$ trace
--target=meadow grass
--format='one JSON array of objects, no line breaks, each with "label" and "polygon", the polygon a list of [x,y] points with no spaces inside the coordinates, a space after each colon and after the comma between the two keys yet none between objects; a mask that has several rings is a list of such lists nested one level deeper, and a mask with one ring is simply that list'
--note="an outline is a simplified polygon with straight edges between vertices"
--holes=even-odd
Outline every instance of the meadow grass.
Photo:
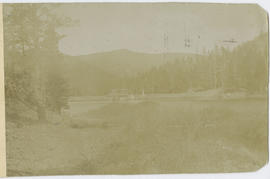
[{"label": "meadow grass", "polygon": [[100,173],[147,173],[210,172],[234,172],[255,170],[263,166],[267,161],[267,110],[266,106],[262,106],[262,101],[229,100],[219,101],[198,101],[169,101],[165,102],[151,101],[147,101],[136,104],[124,103],[114,103],[108,104],[98,109],[90,110],[84,114],[86,117],[83,123],[83,128],[97,126],[104,130],[117,127],[119,131],[117,136],[115,136],[114,141],[110,141],[108,147],[101,156],[103,168],[95,172]]},{"label": "meadow grass", "polygon": [[18,127],[8,122],[7,147],[8,151],[7,160],[9,176],[18,175],[50,175],[73,174],[141,174],[174,173],[243,172],[254,171],[262,167],[268,160],[268,108],[266,99],[243,99],[236,100],[149,100],[138,103],[121,102],[100,104],[88,103],[90,106],[76,102],[76,109],[83,105],[83,110],[59,124],[45,123],[29,124]]}]

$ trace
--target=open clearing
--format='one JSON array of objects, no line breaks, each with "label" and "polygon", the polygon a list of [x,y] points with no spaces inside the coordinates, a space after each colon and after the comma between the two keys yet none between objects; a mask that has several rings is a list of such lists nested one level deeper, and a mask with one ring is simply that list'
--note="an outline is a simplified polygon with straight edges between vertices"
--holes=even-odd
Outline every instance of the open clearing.
[{"label": "open clearing", "polygon": [[232,172],[239,172],[254,171],[262,167],[267,161],[268,155],[267,140],[268,128],[267,99],[211,100],[182,100],[149,100],[135,103],[123,102],[119,103],[105,102],[75,101],[70,103],[70,112],[72,116],[57,124],[47,123],[38,123],[19,125],[7,120],[7,155],[8,175],[36,175],[49,174],[53,175],[68,174],[142,174],[165,173]]}]

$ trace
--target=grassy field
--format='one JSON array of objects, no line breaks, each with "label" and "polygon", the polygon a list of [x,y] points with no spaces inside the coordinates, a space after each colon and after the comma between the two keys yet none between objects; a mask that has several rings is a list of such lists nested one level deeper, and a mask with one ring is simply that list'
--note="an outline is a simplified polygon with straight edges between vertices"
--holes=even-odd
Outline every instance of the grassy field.
[{"label": "grassy field", "polygon": [[72,117],[66,118],[60,123],[55,124],[47,123],[36,123],[18,126],[11,122],[7,122],[7,154],[8,175],[46,175],[69,174],[143,174],[166,173],[194,173],[217,172],[239,172],[256,171],[268,162],[268,128],[267,99],[242,99],[240,100],[149,100],[135,103],[123,102],[122,103],[78,101],[70,103],[70,111]]}]

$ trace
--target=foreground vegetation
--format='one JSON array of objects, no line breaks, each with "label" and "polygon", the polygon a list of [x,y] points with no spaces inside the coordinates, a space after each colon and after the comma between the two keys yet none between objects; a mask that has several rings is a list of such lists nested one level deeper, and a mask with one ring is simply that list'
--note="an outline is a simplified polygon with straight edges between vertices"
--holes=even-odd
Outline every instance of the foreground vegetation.
[{"label": "foreground vegetation", "polygon": [[[79,113],[72,118],[66,119],[59,125],[44,123],[34,123],[17,127],[9,123],[7,150],[8,154],[8,175],[45,175],[68,174],[107,174],[172,173],[225,172],[244,172],[257,170],[267,162],[267,99],[243,99],[241,100],[213,100],[209,101],[199,100],[159,101],[147,101],[135,104],[127,103],[116,103],[106,104],[85,112]],[[92,102],[92,106],[99,105]]]}]

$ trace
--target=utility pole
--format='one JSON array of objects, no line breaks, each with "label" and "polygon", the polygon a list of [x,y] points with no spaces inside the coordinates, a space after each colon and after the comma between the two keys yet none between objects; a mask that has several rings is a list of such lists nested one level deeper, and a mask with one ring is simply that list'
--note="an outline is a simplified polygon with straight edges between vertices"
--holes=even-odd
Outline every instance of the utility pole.
[{"label": "utility pole", "polygon": [[186,48],[190,48],[191,47],[191,43],[190,45],[191,41],[189,37],[189,33],[188,35],[186,28],[186,24],[184,22],[184,36],[185,34],[184,41],[184,47]]},{"label": "utility pole", "polygon": [[168,56],[166,56],[169,50],[169,43],[168,32],[165,32],[163,38],[163,51],[164,49],[163,53],[163,57],[164,63],[165,61],[167,57]]}]

